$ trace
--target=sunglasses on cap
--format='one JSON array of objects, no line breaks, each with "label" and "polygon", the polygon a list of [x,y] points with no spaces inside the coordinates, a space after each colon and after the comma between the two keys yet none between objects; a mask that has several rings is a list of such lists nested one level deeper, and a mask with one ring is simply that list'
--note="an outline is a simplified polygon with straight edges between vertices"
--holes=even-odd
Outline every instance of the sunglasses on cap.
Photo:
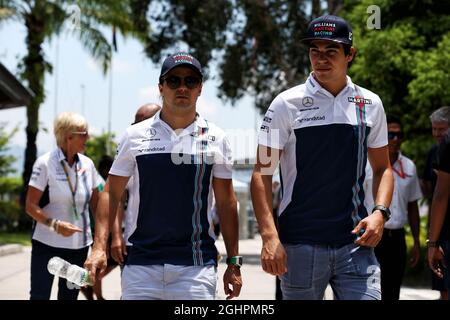
[{"label": "sunglasses on cap", "polygon": [[174,90],[179,88],[183,82],[185,86],[189,89],[193,89],[197,88],[200,84],[201,82],[201,78],[194,76],[187,76],[183,78],[182,77],[174,76],[169,76],[165,78],[164,79],[164,80],[169,88]]},{"label": "sunglasses on cap", "polygon": [[404,135],[402,131],[398,132],[394,132],[390,131],[388,133],[388,139],[392,140],[393,139],[396,137],[398,138],[396,139],[401,139],[405,136]]}]

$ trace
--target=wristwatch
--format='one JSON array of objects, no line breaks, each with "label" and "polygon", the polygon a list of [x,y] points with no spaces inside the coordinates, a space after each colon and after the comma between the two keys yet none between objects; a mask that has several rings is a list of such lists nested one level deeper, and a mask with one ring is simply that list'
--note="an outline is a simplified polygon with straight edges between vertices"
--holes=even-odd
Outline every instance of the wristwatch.
[{"label": "wristwatch", "polygon": [[372,213],[377,210],[379,210],[382,214],[386,222],[387,221],[389,220],[391,216],[391,212],[389,208],[387,208],[382,205],[377,205],[373,208]]},{"label": "wristwatch", "polygon": [[432,247],[436,248],[440,246],[438,244],[437,241],[430,241],[428,238],[426,241],[427,247]]},{"label": "wristwatch", "polygon": [[56,232],[56,225],[59,221],[56,219],[47,218],[45,223],[49,228],[51,230],[55,232]]},{"label": "wristwatch", "polygon": [[243,263],[243,260],[242,256],[235,256],[231,257],[227,257],[226,262],[227,265],[233,265],[239,268],[241,267]]}]

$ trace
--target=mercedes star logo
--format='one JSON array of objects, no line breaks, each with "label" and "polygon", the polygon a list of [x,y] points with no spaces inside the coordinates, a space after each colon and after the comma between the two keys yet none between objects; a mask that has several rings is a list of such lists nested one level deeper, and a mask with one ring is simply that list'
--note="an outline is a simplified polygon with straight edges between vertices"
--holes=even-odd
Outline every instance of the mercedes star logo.
[{"label": "mercedes star logo", "polygon": [[311,97],[308,96],[303,98],[302,103],[304,107],[309,107],[313,106],[314,101],[312,97]]}]

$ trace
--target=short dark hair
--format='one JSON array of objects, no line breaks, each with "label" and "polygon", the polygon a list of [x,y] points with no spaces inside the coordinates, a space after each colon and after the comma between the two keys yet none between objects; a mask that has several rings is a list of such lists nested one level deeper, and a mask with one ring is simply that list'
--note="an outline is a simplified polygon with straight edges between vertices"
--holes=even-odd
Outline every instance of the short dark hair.
[{"label": "short dark hair", "polygon": [[398,124],[402,127],[403,127],[402,123],[400,119],[401,118],[395,115],[387,115],[387,124],[394,123]]},{"label": "short dark hair", "polygon": [[[343,46],[343,48],[345,56],[348,56],[350,54],[350,50],[352,46],[348,44],[342,44]],[[353,57],[353,58],[348,64],[348,69],[349,69],[355,60],[356,56],[356,50]]]},{"label": "short dark hair", "polygon": [[107,155],[103,155],[99,161],[98,166],[98,170],[101,176],[106,180],[109,171],[112,165],[114,160],[111,156]]}]

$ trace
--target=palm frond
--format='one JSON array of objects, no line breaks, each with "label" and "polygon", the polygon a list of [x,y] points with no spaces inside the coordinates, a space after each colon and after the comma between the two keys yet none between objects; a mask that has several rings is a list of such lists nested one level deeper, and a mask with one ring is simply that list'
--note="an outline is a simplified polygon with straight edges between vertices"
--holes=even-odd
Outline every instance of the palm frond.
[{"label": "palm frond", "polygon": [[110,44],[101,31],[93,27],[81,19],[80,24],[79,37],[81,42],[85,49],[89,51],[93,58],[101,63],[104,73],[106,73],[110,65],[112,54],[112,48]]}]

